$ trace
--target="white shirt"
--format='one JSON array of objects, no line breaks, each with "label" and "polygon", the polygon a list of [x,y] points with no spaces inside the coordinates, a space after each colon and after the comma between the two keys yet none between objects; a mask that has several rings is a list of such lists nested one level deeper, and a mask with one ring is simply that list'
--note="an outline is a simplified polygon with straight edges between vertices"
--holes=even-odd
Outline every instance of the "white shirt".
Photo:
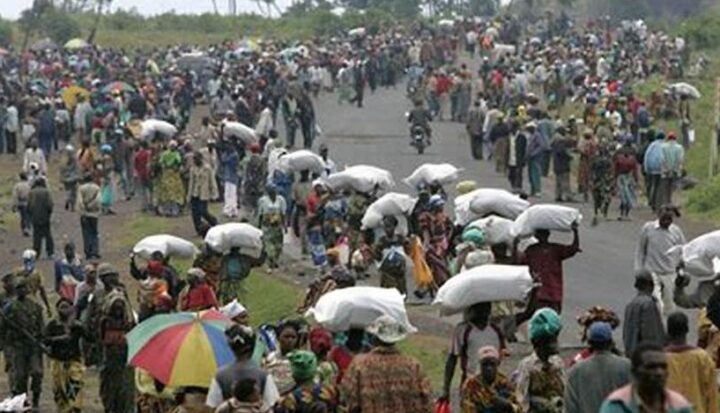
[{"label": "white shirt", "polygon": [[[264,388],[262,392],[263,408],[266,409],[271,409],[280,399],[280,395],[274,380],[271,375],[267,375],[267,376]],[[213,378],[210,385],[206,399],[206,405],[214,409],[224,402],[222,391],[217,381]]]},{"label": "white shirt", "polygon": [[12,105],[7,108],[7,115],[5,124],[5,128],[7,132],[14,133],[18,132],[19,128],[18,112],[17,108],[13,105]]}]

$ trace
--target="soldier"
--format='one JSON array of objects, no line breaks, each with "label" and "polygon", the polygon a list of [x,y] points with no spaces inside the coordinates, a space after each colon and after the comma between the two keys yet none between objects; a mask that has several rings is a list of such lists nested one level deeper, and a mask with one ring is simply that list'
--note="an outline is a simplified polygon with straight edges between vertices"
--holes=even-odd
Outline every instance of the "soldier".
[{"label": "soldier", "polygon": [[35,408],[39,405],[43,373],[43,362],[41,341],[44,324],[42,307],[35,301],[28,298],[29,290],[29,284],[27,279],[21,278],[17,280],[15,289],[16,297],[7,304],[3,309],[7,343],[12,353],[11,367],[12,371],[10,376],[12,380],[11,385],[13,395],[28,393],[28,379],[31,379],[32,401]]},{"label": "soldier", "polygon": [[43,285],[43,276],[36,267],[37,259],[37,254],[35,250],[28,249],[22,253],[23,266],[17,270],[15,275],[18,280],[25,280],[27,288],[28,295],[36,301],[38,301],[38,294],[44,304],[47,311],[48,316],[51,316],[51,309],[45,288]]},{"label": "soldier", "polygon": [[[8,305],[15,296],[15,284],[16,278],[13,272],[3,275],[2,280],[3,288],[0,292],[0,313]],[[12,384],[11,367],[12,353],[10,348],[7,344],[7,328],[5,324],[4,319],[0,318],[0,348],[3,352],[3,357],[5,362],[5,366],[4,370],[8,377],[8,381]]]}]

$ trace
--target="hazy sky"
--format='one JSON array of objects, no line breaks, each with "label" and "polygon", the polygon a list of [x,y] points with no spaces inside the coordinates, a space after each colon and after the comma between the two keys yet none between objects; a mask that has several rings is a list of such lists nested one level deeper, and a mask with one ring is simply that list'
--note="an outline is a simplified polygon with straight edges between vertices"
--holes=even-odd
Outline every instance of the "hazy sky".
[{"label": "hazy sky", "polygon": [[[135,7],[141,13],[147,15],[157,14],[169,11],[174,9],[177,13],[194,13],[213,12],[212,0],[113,0],[113,9],[119,8],[128,9]],[[22,10],[27,8],[32,4],[32,0],[0,0],[0,15],[4,18],[16,19]],[[256,11],[255,2],[247,0],[237,0],[237,6],[240,11]],[[221,13],[227,12],[227,0],[216,0],[219,9]],[[282,8],[285,4],[290,3],[290,0],[278,0],[278,4]]]}]

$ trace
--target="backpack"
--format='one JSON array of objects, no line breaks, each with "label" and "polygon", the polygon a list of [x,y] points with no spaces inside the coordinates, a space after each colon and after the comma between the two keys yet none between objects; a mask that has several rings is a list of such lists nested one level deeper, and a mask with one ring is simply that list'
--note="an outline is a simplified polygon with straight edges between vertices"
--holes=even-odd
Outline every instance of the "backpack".
[{"label": "backpack", "polygon": [[382,260],[379,267],[380,272],[388,274],[405,274],[406,261],[405,256],[400,249],[403,247],[396,246],[392,246],[385,250]]}]

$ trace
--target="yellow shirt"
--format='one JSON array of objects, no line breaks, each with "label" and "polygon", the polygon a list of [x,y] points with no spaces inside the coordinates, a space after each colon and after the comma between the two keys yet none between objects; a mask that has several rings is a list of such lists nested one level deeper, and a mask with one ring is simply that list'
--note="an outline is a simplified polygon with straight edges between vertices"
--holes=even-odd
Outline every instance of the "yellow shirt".
[{"label": "yellow shirt", "polygon": [[715,363],[705,350],[688,346],[684,347],[672,346],[667,349],[668,369],[668,376],[667,387],[683,395],[693,406],[695,413],[714,413],[718,411],[717,396],[717,385],[715,371]]}]

